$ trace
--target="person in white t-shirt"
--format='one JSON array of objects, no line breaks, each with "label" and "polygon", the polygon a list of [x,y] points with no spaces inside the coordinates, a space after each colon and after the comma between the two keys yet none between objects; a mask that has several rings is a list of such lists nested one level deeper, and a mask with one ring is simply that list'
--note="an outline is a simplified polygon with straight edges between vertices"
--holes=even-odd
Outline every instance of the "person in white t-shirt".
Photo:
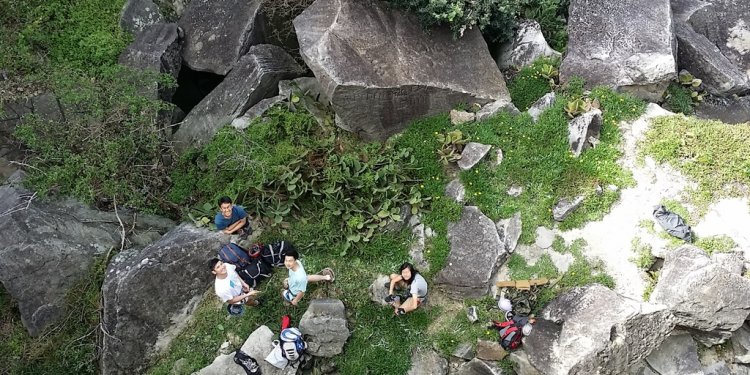
[{"label": "person in white t-shirt", "polygon": [[249,306],[257,306],[259,302],[253,298],[259,292],[249,287],[239,276],[236,271],[236,266],[231,264],[227,264],[216,258],[209,260],[209,265],[213,274],[215,275],[215,291],[218,297],[225,303],[231,305],[236,304],[240,305],[244,303]]}]

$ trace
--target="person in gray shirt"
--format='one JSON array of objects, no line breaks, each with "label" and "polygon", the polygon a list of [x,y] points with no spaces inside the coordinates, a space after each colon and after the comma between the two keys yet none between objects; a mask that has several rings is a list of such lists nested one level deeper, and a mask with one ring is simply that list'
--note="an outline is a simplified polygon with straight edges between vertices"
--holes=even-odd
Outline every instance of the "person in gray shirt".
[{"label": "person in gray shirt", "polygon": [[[402,315],[415,310],[426,301],[427,295],[427,283],[423,276],[416,270],[412,264],[407,262],[402,264],[399,268],[399,274],[390,274],[390,283],[387,285],[389,289],[389,294],[386,298],[385,301],[391,304],[394,309],[394,315]],[[402,303],[400,296],[394,295],[396,289],[408,290],[408,295]]]}]

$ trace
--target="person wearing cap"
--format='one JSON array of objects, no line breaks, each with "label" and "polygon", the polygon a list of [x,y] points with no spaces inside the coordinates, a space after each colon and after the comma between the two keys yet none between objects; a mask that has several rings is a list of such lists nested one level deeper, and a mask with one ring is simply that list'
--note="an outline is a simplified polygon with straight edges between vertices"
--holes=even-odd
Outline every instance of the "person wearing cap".
[{"label": "person wearing cap", "polygon": [[210,271],[215,275],[215,292],[221,300],[229,305],[228,309],[232,314],[232,311],[241,311],[241,309],[233,309],[234,305],[242,306],[244,304],[250,306],[257,306],[258,302],[254,297],[258,292],[245,283],[239,276],[236,271],[236,266],[231,264],[227,264],[216,258],[209,260]]},{"label": "person wearing cap", "polygon": [[335,280],[335,274],[331,268],[324,268],[319,274],[313,275],[308,275],[299,259],[299,255],[297,251],[293,249],[289,249],[284,254],[284,265],[288,270],[288,277],[283,282],[284,289],[281,294],[285,302],[297,306],[299,302],[305,295],[308,282],[319,282],[323,281],[332,282]]}]

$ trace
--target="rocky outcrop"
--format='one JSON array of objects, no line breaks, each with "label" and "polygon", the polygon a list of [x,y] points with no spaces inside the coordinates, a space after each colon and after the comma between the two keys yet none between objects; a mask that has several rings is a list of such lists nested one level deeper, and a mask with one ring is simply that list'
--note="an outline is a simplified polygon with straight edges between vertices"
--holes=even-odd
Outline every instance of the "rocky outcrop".
[{"label": "rocky outcrop", "polygon": [[412,366],[406,375],[446,375],[448,372],[448,361],[433,350],[415,348],[412,352],[411,362]]},{"label": "rocky outcrop", "polygon": [[470,361],[460,366],[455,375],[503,375],[503,371],[494,364],[492,364],[475,358]]},{"label": "rocky outcrop", "polygon": [[209,141],[222,126],[230,124],[234,119],[241,116],[251,107],[265,98],[272,97],[278,93],[278,84],[280,80],[295,78],[303,73],[303,69],[280,47],[268,45],[258,45],[250,48],[244,56],[237,63],[221,84],[217,87],[197,105],[190,112],[174,135],[175,147],[179,153],[190,147],[197,147]]},{"label": "rocky outcrop", "polygon": [[478,207],[468,206],[463,209],[460,222],[448,224],[448,236],[450,243],[450,250],[445,267],[437,274],[435,281],[444,287],[449,295],[462,298],[471,297],[480,297],[486,294],[491,286],[492,278],[500,264],[506,259],[507,253],[494,223],[481,212]]},{"label": "rocky outcrop", "polygon": [[542,113],[546,110],[552,107],[555,102],[556,98],[554,91],[546,94],[531,105],[527,112],[532,118],[534,122],[537,122]]},{"label": "rocky outcrop", "polygon": [[371,0],[317,0],[294,20],[301,55],[322,85],[334,108],[337,125],[368,140],[383,139],[402,130],[414,119],[449,111],[459,103],[474,103],[483,104],[509,97],[503,78],[489,53],[485,42],[477,28],[466,30],[461,40],[454,40],[448,28],[434,28],[427,34],[414,16],[386,6],[383,2]]},{"label": "rocky outcrop", "polygon": [[724,342],[736,330],[740,328],[750,313],[750,280],[727,270],[711,260],[702,250],[691,245],[685,245],[666,253],[664,264],[657,284],[650,298],[650,302],[667,305],[675,316],[678,325],[694,330],[695,338],[703,343],[712,345]]},{"label": "rocky outcrop", "polygon": [[308,345],[308,352],[312,355],[320,357],[332,357],[341,353],[350,333],[347,327],[346,313],[344,305],[340,300],[334,299],[316,299],[311,302],[307,310],[303,315],[300,321],[299,326],[300,331],[304,334]]},{"label": "rocky outcrop", "polygon": [[[704,86],[708,92],[717,95],[729,95],[746,92],[750,87],[747,70],[750,69],[750,64],[742,65],[740,61],[732,58],[737,44],[728,39],[717,40],[720,34],[726,35],[731,27],[737,27],[742,17],[743,8],[746,13],[744,19],[750,18],[750,8],[745,4],[740,4],[735,1],[717,1],[707,2],[696,0],[672,0],[672,4],[675,21],[675,33],[678,43],[678,63],[681,69],[685,69],[703,81]],[[730,3],[732,15],[717,22],[716,16],[725,17],[726,7]],[[713,24],[706,24],[706,20],[712,20]],[[750,36],[745,37],[750,40]]]},{"label": "rocky outcrop", "polygon": [[510,353],[508,357],[513,364],[514,371],[519,375],[542,375],[539,371],[530,364],[527,354],[522,350],[517,350]]},{"label": "rocky outcrop", "polygon": [[163,22],[164,19],[158,6],[151,0],[128,0],[121,11],[119,24],[122,29],[132,34],[136,35],[149,26]]},{"label": "rocky outcrop", "polygon": [[750,323],[745,323],[742,327],[733,333],[731,341],[732,341],[732,346],[734,353],[734,362],[746,364],[750,364]]},{"label": "rocky outcrop", "polygon": [[649,100],[659,100],[670,81],[676,77],[677,70],[672,30],[672,16],[669,0],[629,0],[612,2],[608,1],[595,2],[584,0],[571,0],[569,10],[567,51],[560,68],[561,81],[566,81],[575,76],[583,78],[589,87],[602,85],[628,91],[639,97]]},{"label": "rocky outcrop", "polygon": [[[37,336],[47,327],[62,318],[67,313],[65,298],[75,284],[91,274],[91,268],[98,257],[105,256],[111,249],[119,249],[121,245],[121,229],[116,214],[93,210],[87,206],[73,200],[60,201],[42,200],[33,193],[21,187],[22,172],[15,172],[6,185],[0,186],[0,281],[11,296],[17,302],[23,324],[31,336]],[[156,236],[175,224],[169,220],[143,216],[134,226],[131,213],[119,212],[126,228],[134,227],[136,232],[153,231]],[[131,239],[148,238],[136,235],[128,238],[126,244],[131,245]]]},{"label": "rocky outcrop", "polygon": [[103,335],[101,367],[104,374],[130,374],[144,372],[150,360],[167,348],[172,339],[179,334],[198,305],[211,282],[212,276],[206,267],[206,261],[215,255],[225,235],[184,224],[165,234],[159,241],[140,251],[123,251],[109,265],[102,288],[104,307],[102,327],[108,334]]},{"label": "rocky outcrop", "polygon": [[487,104],[482,107],[476,114],[476,120],[481,121],[495,116],[502,112],[506,112],[512,115],[516,115],[520,114],[519,110],[515,106],[509,99],[501,99]]},{"label": "rocky outcrop", "polygon": [[516,248],[522,232],[522,226],[521,213],[517,211],[512,217],[498,221],[495,225],[498,231],[499,236],[504,246],[504,248],[508,253],[512,253]]},{"label": "rocky outcrop", "polygon": [[532,332],[525,340],[524,346],[531,364],[542,373],[548,375],[605,373],[610,374],[622,374],[657,348],[672,330],[674,323],[674,319],[666,307],[642,303],[619,296],[613,291],[596,283],[590,286],[575,288],[553,300],[543,311]]},{"label": "rocky outcrop", "polygon": [[[148,26],[138,35],[133,43],[126,48],[120,56],[118,62],[121,64],[137,70],[147,70],[157,73],[169,74],[176,79],[179,73],[182,59],[180,53],[182,41],[182,34],[176,24],[159,24]],[[154,82],[144,84],[144,93],[147,97],[160,99],[170,103],[176,88]]]},{"label": "rocky outcrop", "polygon": [[569,145],[574,157],[578,157],[586,148],[595,147],[599,140],[602,124],[602,112],[598,109],[594,109],[575,118],[569,122],[568,129],[569,134],[568,137]]},{"label": "rocky outcrop", "polygon": [[646,361],[650,367],[659,374],[703,375],[698,357],[697,346],[694,340],[689,334],[682,332],[677,332],[665,339],[663,343],[646,358]]},{"label": "rocky outcrop", "polygon": [[234,68],[235,63],[250,50],[250,46],[263,43],[262,22],[260,11],[263,0],[191,0],[179,22],[179,26],[185,31],[185,43],[182,54],[185,63],[193,70],[211,72],[216,74],[225,75]]},{"label": "rocky outcrop", "polygon": [[522,68],[528,66],[540,57],[561,57],[560,53],[554,50],[549,46],[542,33],[539,23],[533,20],[520,20],[516,26],[517,28],[512,39],[501,46],[500,52],[497,59],[497,64],[500,69],[517,68]]},{"label": "rocky outcrop", "polygon": [[704,100],[700,105],[695,108],[695,116],[704,119],[712,119],[721,121],[728,124],[740,124],[750,122],[750,96],[736,97],[729,97],[725,98],[708,96]]},{"label": "rocky outcrop", "polygon": [[[278,335],[275,335],[267,326],[263,325],[252,332],[240,349],[243,352],[254,358],[259,364],[262,375],[293,375],[297,372],[297,368],[293,366],[288,366],[283,369],[279,369],[268,363],[265,359],[273,349],[273,340],[278,339]],[[193,374],[195,375],[246,375],[245,371],[238,365],[234,361],[235,352],[218,356],[210,365]]]},{"label": "rocky outcrop", "polygon": [[474,142],[470,142],[466,144],[461,154],[461,158],[458,160],[457,165],[463,170],[467,170],[471,169],[484,158],[491,148],[491,145],[486,145],[479,143]]},{"label": "rocky outcrop", "polygon": [[385,297],[387,297],[389,291],[387,287],[385,287],[386,283],[390,283],[390,278],[386,275],[379,275],[374,281],[368,288],[368,292],[370,296],[371,301],[383,306],[389,306],[389,304],[385,302]]},{"label": "rocky outcrop", "polygon": [[746,77],[750,77],[750,3],[740,0],[710,0],[705,7],[701,7],[692,14],[687,21],[694,30],[703,35],[714,44],[731,63],[745,73]]}]

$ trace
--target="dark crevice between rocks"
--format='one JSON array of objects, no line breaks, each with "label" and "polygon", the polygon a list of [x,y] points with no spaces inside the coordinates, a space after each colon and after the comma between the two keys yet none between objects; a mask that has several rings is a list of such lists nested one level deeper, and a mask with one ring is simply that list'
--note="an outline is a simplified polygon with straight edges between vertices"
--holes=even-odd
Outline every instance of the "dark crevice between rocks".
[{"label": "dark crevice between rocks", "polygon": [[176,105],[182,111],[187,114],[214,89],[223,81],[224,76],[208,72],[196,71],[191,69],[185,64],[183,64],[177,79],[178,86],[172,99],[172,103]]}]

